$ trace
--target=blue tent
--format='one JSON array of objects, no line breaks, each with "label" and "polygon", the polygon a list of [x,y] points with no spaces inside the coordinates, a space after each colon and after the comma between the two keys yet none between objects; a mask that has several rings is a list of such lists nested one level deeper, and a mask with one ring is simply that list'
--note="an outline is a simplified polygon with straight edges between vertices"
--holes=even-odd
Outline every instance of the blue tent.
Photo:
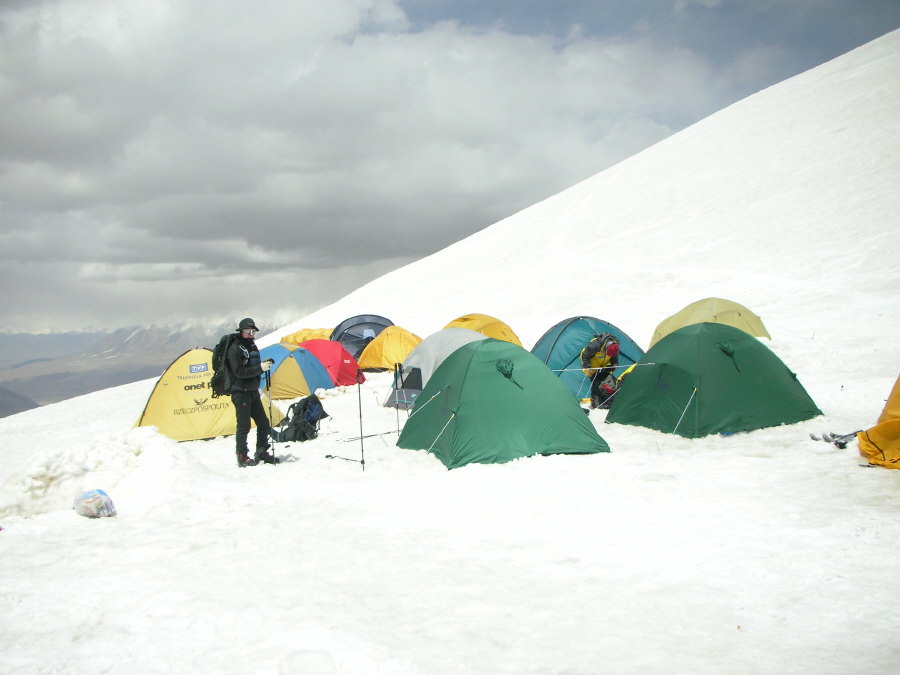
[{"label": "blue tent", "polygon": [[[334,387],[334,383],[324,365],[308,350],[293,344],[282,343],[269,346],[260,350],[260,359],[272,358],[274,362],[269,372],[271,384],[270,398],[278,400],[296,398],[314,393],[318,389],[329,389]],[[266,382],[265,376],[261,381],[265,388]]]},{"label": "blue tent", "polygon": [[588,398],[590,394],[590,381],[583,373],[581,368],[580,353],[587,343],[597,335],[607,332],[614,336],[620,344],[619,365],[614,374],[617,378],[632,364],[637,362],[645,352],[627,334],[617,327],[597,318],[585,316],[577,316],[558,322],[540,338],[531,351],[546,364],[579,399]]}]

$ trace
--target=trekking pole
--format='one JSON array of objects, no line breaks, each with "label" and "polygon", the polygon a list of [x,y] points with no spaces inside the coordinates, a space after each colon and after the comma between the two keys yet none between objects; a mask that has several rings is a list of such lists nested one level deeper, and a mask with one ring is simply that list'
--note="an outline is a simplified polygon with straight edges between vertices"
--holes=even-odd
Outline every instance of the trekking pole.
[{"label": "trekking pole", "polygon": [[266,382],[266,392],[268,400],[269,414],[269,430],[268,434],[271,439],[272,445],[272,454],[275,458],[275,437],[271,430],[273,426],[272,406],[271,387],[270,372],[268,371],[264,371]]},{"label": "trekking pole", "polygon": [[357,372],[358,398],[360,429],[361,458],[361,462],[363,473],[365,469],[363,431],[361,396],[361,390],[362,372],[358,367]]}]

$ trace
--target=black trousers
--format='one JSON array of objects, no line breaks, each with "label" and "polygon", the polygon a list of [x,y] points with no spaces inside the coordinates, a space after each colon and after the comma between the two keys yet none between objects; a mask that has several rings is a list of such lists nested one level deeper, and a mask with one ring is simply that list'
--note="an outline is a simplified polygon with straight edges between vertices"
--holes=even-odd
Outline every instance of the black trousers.
[{"label": "black trousers", "polygon": [[270,425],[261,401],[259,391],[254,389],[253,391],[233,391],[231,397],[236,413],[236,419],[237,425],[235,437],[236,441],[236,453],[241,454],[249,454],[247,443],[248,437],[251,427],[251,418],[257,425],[256,449],[267,448]]}]

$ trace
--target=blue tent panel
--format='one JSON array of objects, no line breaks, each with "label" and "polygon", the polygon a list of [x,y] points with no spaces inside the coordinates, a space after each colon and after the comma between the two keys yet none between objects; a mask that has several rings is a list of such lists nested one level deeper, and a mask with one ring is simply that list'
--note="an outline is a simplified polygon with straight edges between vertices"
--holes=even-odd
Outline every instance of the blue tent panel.
[{"label": "blue tent panel", "polygon": [[639,360],[644,352],[631,337],[617,327],[605,321],[590,316],[576,316],[557,323],[540,338],[531,351],[546,364],[579,399],[590,397],[590,380],[582,373],[580,357],[581,351],[594,336],[606,332],[616,337],[620,345],[619,366],[614,373],[617,378],[631,365]]}]

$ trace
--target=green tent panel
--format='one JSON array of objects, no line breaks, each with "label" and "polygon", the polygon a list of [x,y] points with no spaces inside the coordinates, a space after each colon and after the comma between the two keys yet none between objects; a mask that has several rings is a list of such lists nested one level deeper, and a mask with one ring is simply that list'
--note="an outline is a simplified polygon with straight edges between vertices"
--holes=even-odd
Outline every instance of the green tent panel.
[{"label": "green tent panel", "polygon": [[691,438],[696,438],[717,433],[731,433],[799,422],[822,414],[796,377],[778,357],[756,338],[741,330],[728,325],[704,322],[687,326],[670,333],[648,350],[624,381],[613,401],[605,422],[642,426]]},{"label": "green tent panel", "polygon": [[432,451],[450,470],[472,463],[501,463],[531,455],[609,453],[609,448],[564,384],[535,356],[520,346],[501,340],[488,338],[462,345],[440,364],[419,396],[397,442],[400,448]]}]

